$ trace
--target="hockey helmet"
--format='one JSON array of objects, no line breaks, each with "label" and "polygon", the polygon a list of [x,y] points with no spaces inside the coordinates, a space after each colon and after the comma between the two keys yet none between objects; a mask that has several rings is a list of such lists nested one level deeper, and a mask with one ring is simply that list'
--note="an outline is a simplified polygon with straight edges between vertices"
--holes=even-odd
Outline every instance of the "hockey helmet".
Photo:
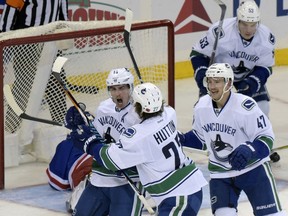
[{"label": "hockey helmet", "polygon": [[260,12],[258,7],[254,0],[247,0],[242,2],[241,2],[237,10],[237,17],[239,21],[250,22],[259,22],[260,20]]},{"label": "hockey helmet", "polygon": [[233,71],[231,67],[228,63],[213,63],[207,70],[205,75],[207,79],[209,77],[215,78],[218,77],[225,78],[226,83],[230,79],[231,79],[233,83],[234,79],[234,75]]},{"label": "hockey helmet", "polygon": [[112,69],[109,74],[107,80],[106,78],[106,83],[108,88],[111,86],[117,85],[121,85],[128,84],[129,85],[131,90],[133,90],[134,77],[130,71],[126,68],[118,68],[116,69]]},{"label": "hockey helmet", "polygon": [[133,92],[133,97],[134,103],[138,102],[142,107],[142,112],[147,113],[153,113],[157,112],[161,109],[163,101],[162,94],[159,88],[153,84],[151,83],[143,83],[145,84],[140,84],[136,86]]}]

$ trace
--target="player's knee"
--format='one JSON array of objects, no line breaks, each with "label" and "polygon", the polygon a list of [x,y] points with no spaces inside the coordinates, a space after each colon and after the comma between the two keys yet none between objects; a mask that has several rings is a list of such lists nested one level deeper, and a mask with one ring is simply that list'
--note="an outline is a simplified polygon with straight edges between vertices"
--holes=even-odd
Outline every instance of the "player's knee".
[{"label": "player's knee", "polygon": [[285,211],[281,211],[276,213],[265,215],[266,216],[287,216],[287,212]]},{"label": "player's knee", "polygon": [[237,213],[235,208],[225,207],[221,208],[220,208],[215,211],[214,216],[237,216]]}]

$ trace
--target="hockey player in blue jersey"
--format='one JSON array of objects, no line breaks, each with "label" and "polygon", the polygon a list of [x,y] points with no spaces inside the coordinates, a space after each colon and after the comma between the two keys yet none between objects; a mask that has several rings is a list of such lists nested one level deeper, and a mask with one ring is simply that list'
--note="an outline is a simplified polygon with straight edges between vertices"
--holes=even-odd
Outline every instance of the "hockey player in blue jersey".
[{"label": "hockey player in blue jersey", "polygon": [[136,166],[140,180],[144,187],[149,193],[154,200],[158,208],[158,216],[164,216],[173,215],[178,216],[183,215],[196,216],[200,208],[202,201],[202,189],[207,183],[201,172],[192,160],[183,153],[177,131],[177,120],[175,110],[169,106],[164,106],[161,91],[154,84],[148,83],[137,85],[133,92],[133,99],[136,112],[142,121],[126,129],[119,137],[119,141],[110,145],[103,145],[88,127],[81,134],[75,133],[74,141],[80,140],[74,143],[80,148],[85,148],[86,152],[92,155],[97,162],[107,169],[115,171],[124,169]]},{"label": "hockey player in blue jersey", "polygon": [[237,216],[237,211],[238,201],[241,191],[245,192],[252,206],[254,215],[259,216],[287,216],[287,213],[282,210],[277,192],[274,178],[269,163],[269,154],[273,146],[274,139],[274,135],[271,124],[268,118],[261,110],[255,101],[250,97],[237,93],[232,92],[234,77],[233,71],[230,65],[226,63],[214,63],[207,69],[205,78],[203,82],[207,89],[208,95],[202,96],[196,104],[194,108],[194,114],[192,130],[181,136],[181,143],[185,146],[199,149],[203,149],[207,147],[209,154],[208,168],[210,172],[210,194],[212,211],[215,216]]}]

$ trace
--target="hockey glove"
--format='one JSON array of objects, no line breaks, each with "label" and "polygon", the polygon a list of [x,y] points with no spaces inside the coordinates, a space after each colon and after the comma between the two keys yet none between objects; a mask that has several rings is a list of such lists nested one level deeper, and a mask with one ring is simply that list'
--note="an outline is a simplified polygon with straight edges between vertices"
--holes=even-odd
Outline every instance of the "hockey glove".
[{"label": "hockey glove", "polygon": [[237,92],[248,96],[252,97],[252,95],[256,93],[258,86],[258,85],[254,79],[247,77],[249,78],[246,78],[237,84]]},{"label": "hockey glove", "polygon": [[[81,125],[85,123],[82,116],[81,116],[79,112],[76,108],[77,107],[71,106],[68,110],[65,117],[65,127],[72,130],[76,130],[78,127],[78,125]],[[84,112],[86,107],[84,103],[79,103],[79,105]],[[86,114],[88,114],[87,111]]]},{"label": "hockey glove", "polygon": [[245,168],[250,160],[254,158],[253,157],[255,151],[253,147],[249,144],[253,144],[250,142],[246,142],[237,147],[229,156],[228,158],[233,170],[237,170],[239,171]]},{"label": "hockey glove", "polygon": [[80,128],[81,129],[73,130],[70,135],[73,140],[73,143],[76,148],[80,149],[89,154],[93,155],[93,147],[96,145],[100,144],[104,144],[103,138],[99,135],[98,131],[93,127],[88,126],[84,125],[81,125]]}]

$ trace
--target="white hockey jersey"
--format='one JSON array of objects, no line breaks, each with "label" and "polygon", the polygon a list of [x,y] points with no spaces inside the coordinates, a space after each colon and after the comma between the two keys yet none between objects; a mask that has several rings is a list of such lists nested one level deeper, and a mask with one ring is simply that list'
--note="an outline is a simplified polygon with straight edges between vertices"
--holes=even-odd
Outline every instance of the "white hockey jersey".
[{"label": "white hockey jersey", "polygon": [[[105,100],[106,101],[101,102],[96,112],[96,117],[93,122],[94,125],[98,131],[101,136],[104,137],[104,135],[108,130],[112,138],[116,141],[118,141],[120,134],[124,132],[127,128],[135,124],[140,122],[140,118],[135,111],[132,104],[127,105],[126,107],[120,110],[116,110],[115,104],[110,97],[109,99]],[[91,183],[96,186],[101,187],[113,187],[122,185],[127,184],[127,180],[123,176],[115,174],[115,172],[112,172],[102,167],[98,166],[95,162],[92,168]],[[139,181],[138,174],[134,174],[129,176],[135,181]]]},{"label": "white hockey jersey", "polygon": [[[256,32],[252,41],[242,40],[238,29],[238,23],[237,18],[229,18],[224,20],[217,47],[215,55],[214,63],[229,63],[233,69],[235,82],[241,81],[243,79],[252,71],[255,66],[270,67],[274,66],[274,52],[275,38],[271,32],[265,25],[259,24],[258,28]],[[210,57],[212,52],[215,39],[215,33],[219,24],[219,21],[210,27],[206,34],[192,49],[196,51]]]},{"label": "white hockey jersey", "polygon": [[237,176],[247,172],[269,160],[269,156],[261,160],[257,160],[247,165],[247,167],[240,171],[231,170],[231,166],[228,161],[228,155],[237,147],[241,144],[247,141],[253,142],[256,139],[261,139],[262,142],[271,149],[273,145],[274,135],[271,124],[268,118],[260,109],[255,101],[251,98],[238,93],[231,92],[230,97],[220,112],[215,111],[212,102],[210,95],[206,95],[200,98],[194,109],[193,129],[195,130],[200,139],[204,141],[207,146],[207,150],[209,151],[209,163],[208,168],[211,174],[211,178],[224,178]]},{"label": "white hockey jersey", "polygon": [[144,121],[129,128],[121,135],[117,144],[102,148],[100,152],[102,161],[107,168],[113,170],[124,169],[132,166],[136,166],[138,171],[141,183],[158,205],[164,199],[168,197],[180,195],[188,195],[199,191],[207,183],[201,172],[195,165],[195,163],[184,154],[178,138],[176,124],[177,126],[176,114],[174,109],[170,107],[165,107],[162,116],[158,116],[144,120]]}]

